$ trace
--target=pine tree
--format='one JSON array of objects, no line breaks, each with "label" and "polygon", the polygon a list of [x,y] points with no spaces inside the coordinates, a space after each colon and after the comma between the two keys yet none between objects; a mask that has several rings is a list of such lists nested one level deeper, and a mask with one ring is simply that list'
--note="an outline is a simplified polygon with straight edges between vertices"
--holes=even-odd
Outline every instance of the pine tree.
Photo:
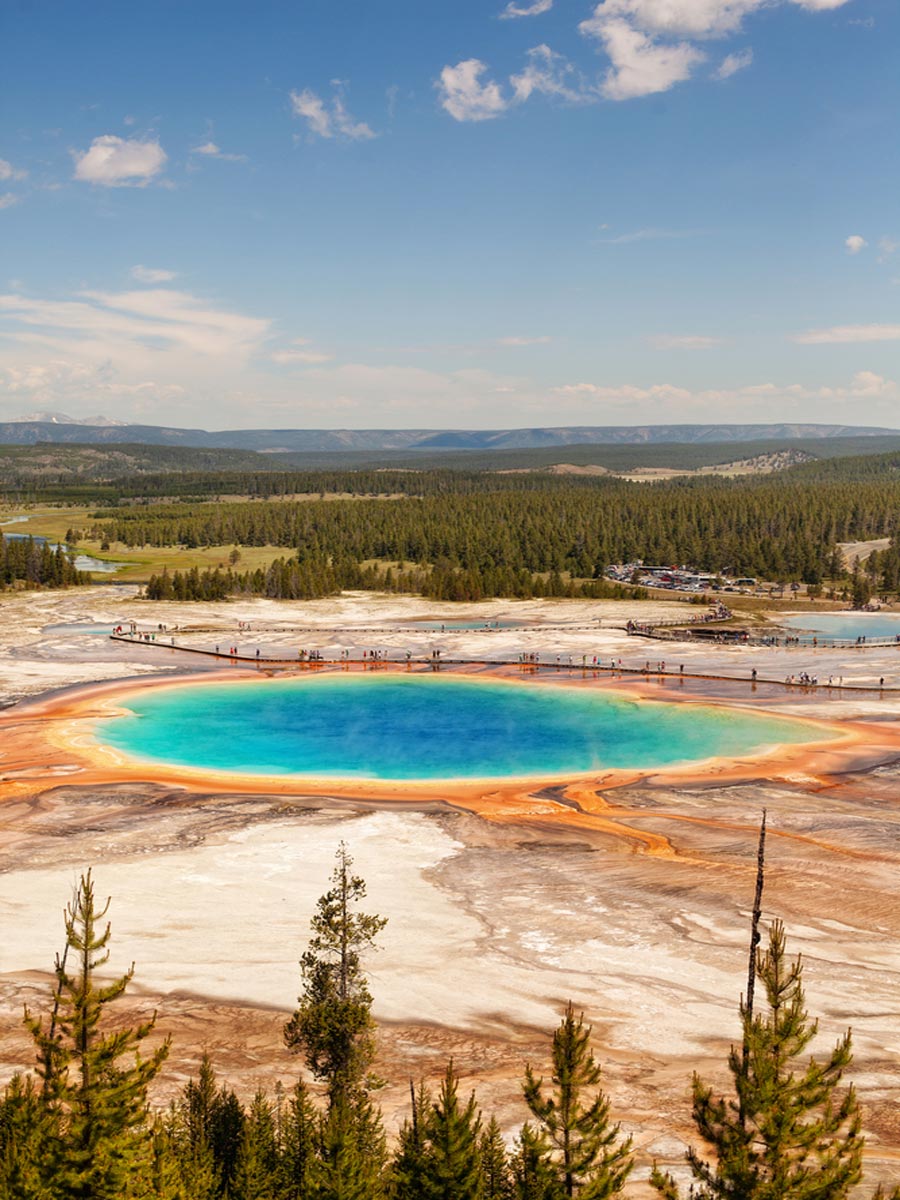
[{"label": "pine tree", "polygon": [[[138,1049],[154,1028],[155,1018],[135,1027],[105,1033],[103,1026],[106,1007],[123,994],[133,975],[133,965],[124,975],[104,986],[95,977],[109,959],[110,924],[102,926],[110,901],[101,910],[96,907],[90,870],[81,882],[65,913],[66,953],[57,963],[53,1013],[47,1025],[26,1012],[26,1023],[37,1045],[43,1099],[58,1125],[45,1144],[44,1169],[54,1200],[121,1200],[131,1194],[130,1188],[150,1157],[150,1132],[147,1122],[147,1089],[168,1054],[168,1040],[144,1060]],[[133,1064],[122,1063],[123,1056],[134,1054]],[[68,959],[74,959],[74,971],[68,971]]]},{"label": "pine tree", "polygon": [[473,1092],[465,1106],[461,1105],[458,1095],[458,1079],[451,1060],[448,1064],[438,1097],[432,1104],[425,1125],[427,1148],[423,1165],[421,1194],[422,1200],[482,1200],[483,1186],[479,1148],[481,1128],[481,1119]]},{"label": "pine tree", "polygon": [[584,1028],[583,1015],[576,1017],[570,1002],[554,1035],[552,1051],[553,1092],[546,1094],[543,1078],[538,1078],[530,1066],[526,1068],[524,1095],[527,1104],[548,1144],[548,1153],[564,1196],[580,1196],[587,1200],[601,1200],[621,1191],[632,1167],[631,1138],[622,1137],[619,1124],[611,1124],[609,1100],[600,1088],[601,1069],[590,1049],[591,1027]]},{"label": "pine tree", "polygon": [[282,1169],[284,1181],[284,1200],[309,1200],[313,1193],[317,1167],[317,1150],[320,1124],[318,1115],[305,1084],[299,1080],[291,1095],[282,1118],[281,1132],[282,1154]]},{"label": "pine tree", "polygon": [[337,852],[337,865],[332,875],[332,888],[320,898],[311,925],[314,934],[301,960],[301,973],[304,987],[299,1006],[285,1027],[285,1040],[290,1049],[302,1049],[313,1076],[327,1083],[329,1104],[350,1102],[356,1090],[367,1087],[367,1076],[374,1058],[374,1024],[371,1014],[372,999],[361,961],[364,952],[373,948],[375,939],[386,924],[386,919],[353,911],[366,894],[365,881],[351,873],[353,860],[342,842]]},{"label": "pine tree", "polygon": [[49,1194],[44,1186],[40,1169],[41,1150],[53,1128],[46,1109],[31,1077],[16,1075],[10,1082],[0,1101],[0,1200],[47,1200]]},{"label": "pine tree", "polygon": [[206,1200],[211,1195],[195,1188],[182,1172],[177,1151],[166,1123],[158,1119],[153,1128],[151,1146],[151,1159],[145,1174],[146,1181],[135,1194],[141,1200]]},{"label": "pine tree", "polygon": [[563,1200],[564,1194],[550,1159],[548,1138],[527,1122],[521,1130],[517,1148],[511,1159],[511,1170],[516,1200]]},{"label": "pine tree", "polygon": [[[728,1065],[734,1082],[734,1099],[719,1098],[696,1074],[693,1081],[693,1119],[701,1136],[715,1156],[715,1162],[706,1161],[693,1146],[687,1158],[696,1183],[690,1193],[699,1200],[777,1200],[843,1200],[860,1178],[863,1143],[858,1106],[853,1088],[839,1090],[843,1074],[851,1060],[851,1039],[849,1030],[823,1060],[802,1059],[819,1026],[805,1012],[801,958],[787,961],[783,925],[775,921],[770,930],[768,950],[757,953],[756,974],[766,990],[767,1010],[760,1015],[741,1002],[742,1046],[732,1048]],[[671,1176],[655,1169],[652,1182],[667,1200],[678,1200],[678,1188]]]},{"label": "pine tree", "polygon": [[379,1112],[364,1091],[358,1091],[348,1099],[339,1095],[330,1106],[323,1121],[318,1162],[313,1193],[315,1200],[381,1200],[385,1193],[386,1181],[386,1144]]},{"label": "pine tree", "polygon": [[246,1116],[236,1094],[224,1086],[215,1096],[210,1113],[210,1142],[219,1193],[227,1194],[234,1180]]},{"label": "pine tree", "polygon": [[276,1138],[276,1129],[273,1109],[262,1092],[258,1090],[247,1113],[237,1157],[234,1180],[229,1190],[229,1200],[270,1200],[276,1194],[275,1187],[280,1175],[280,1160]]},{"label": "pine tree", "polygon": [[396,1151],[392,1163],[390,1192],[391,1200],[417,1200],[421,1194],[422,1180],[427,1149],[425,1129],[425,1118],[430,1108],[431,1101],[423,1081],[416,1090],[411,1079],[410,1083],[411,1105],[411,1114],[401,1127]]},{"label": "pine tree", "polygon": [[203,1054],[198,1080],[189,1080],[166,1122],[167,1131],[179,1164],[180,1175],[190,1200],[212,1200],[218,1193],[218,1177],[212,1144],[213,1132],[212,1128],[216,1094],[215,1075],[208,1055]]},{"label": "pine tree", "polygon": [[479,1146],[483,1184],[483,1200],[509,1200],[512,1196],[512,1183],[506,1149],[499,1124],[496,1117],[492,1116],[482,1137]]}]

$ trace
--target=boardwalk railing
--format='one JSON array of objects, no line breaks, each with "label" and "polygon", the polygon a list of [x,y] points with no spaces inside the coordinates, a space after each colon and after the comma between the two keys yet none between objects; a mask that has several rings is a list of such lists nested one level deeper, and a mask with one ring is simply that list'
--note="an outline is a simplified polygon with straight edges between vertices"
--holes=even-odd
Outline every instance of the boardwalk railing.
[{"label": "boardwalk railing", "polygon": [[589,655],[552,654],[528,652],[506,657],[449,657],[441,651],[431,651],[423,654],[401,651],[394,652],[359,649],[345,652],[337,658],[299,651],[296,657],[267,658],[259,654],[231,653],[178,644],[173,638],[152,640],[152,635],[113,632],[110,636],[113,641],[213,659],[222,663],[263,668],[297,668],[312,669],[354,666],[375,669],[404,666],[409,668],[426,666],[437,672],[443,667],[462,666],[502,667],[517,666],[529,674],[544,672],[578,672],[581,676],[640,677],[657,679],[700,680],[733,684],[772,685],[791,690],[836,693],[847,691],[889,693],[900,693],[900,685],[824,683],[808,680],[761,677],[752,673],[738,676],[692,670],[665,668],[664,664],[635,667]]}]

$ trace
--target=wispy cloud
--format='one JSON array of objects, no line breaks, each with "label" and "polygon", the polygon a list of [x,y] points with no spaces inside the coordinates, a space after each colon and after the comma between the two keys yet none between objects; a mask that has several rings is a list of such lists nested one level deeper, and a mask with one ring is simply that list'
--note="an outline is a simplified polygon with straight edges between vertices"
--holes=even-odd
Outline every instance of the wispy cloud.
[{"label": "wispy cloud", "polygon": [[535,93],[559,98],[573,103],[590,102],[597,100],[596,92],[564,56],[553,51],[546,45],[542,44],[527,51],[527,62],[523,71],[510,77],[514,101],[520,103],[527,100]]},{"label": "wispy cloud", "polygon": [[850,235],[845,240],[844,244],[849,254],[856,255],[865,248],[868,244],[865,238],[860,235]]},{"label": "wispy cloud", "polygon": [[548,335],[531,336],[514,335],[503,337],[497,339],[497,344],[506,347],[525,347],[529,346],[550,344],[553,339]]},{"label": "wispy cloud", "polygon": [[167,155],[157,140],[123,139],[114,135],[104,135],[94,139],[89,148],[83,152],[73,152],[76,180],[103,186],[144,186],[161,173],[167,160]]},{"label": "wispy cloud", "polygon": [[523,5],[516,4],[514,0],[510,1],[499,15],[501,19],[514,19],[541,15],[551,10],[554,0],[532,0],[532,3]]},{"label": "wispy cloud", "polygon": [[668,419],[695,420],[704,412],[715,414],[720,421],[729,413],[754,413],[754,420],[798,420],[797,410],[810,414],[805,419],[822,419],[822,406],[831,406],[843,422],[848,418],[847,405],[863,399],[880,408],[890,418],[900,397],[900,389],[897,382],[870,371],[859,371],[847,384],[814,388],[799,383],[783,384],[767,382],[735,387],[694,390],[670,383],[648,385],[577,383],[553,387],[552,392],[562,400],[582,404],[594,414],[599,404],[608,411],[618,409],[633,415],[636,409],[644,419],[657,419],[655,414],[665,412]]},{"label": "wispy cloud", "polygon": [[221,161],[238,162],[247,162],[247,156],[242,154],[230,153],[225,152],[214,142],[210,140],[198,146],[193,147],[191,151],[192,154],[216,159]]},{"label": "wispy cloud", "polygon": [[697,351],[707,350],[723,344],[723,339],[715,337],[702,335],[681,335],[664,334],[651,337],[648,341],[658,350],[678,350]]},{"label": "wispy cloud", "polygon": [[459,122],[481,121],[499,117],[511,107],[525,102],[535,95],[542,95],[571,103],[593,103],[599,99],[599,92],[565,56],[554,51],[544,43],[527,50],[525,65],[521,71],[510,75],[507,84],[502,85],[492,78],[484,78],[488,68],[480,59],[469,59],[452,66],[445,66],[436,85],[442,107]]},{"label": "wispy cloud", "polygon": [[333,356],[310,348],[309,340],[304,338],[297,338],[292,340],[289,347],[273,352],[270,357],[273,362],[280,365],[294,365],[307,366],[323,364],[332,360]]},{"label": "wispy cloud", "polygon": [[139,264],[133,267],[129,272],[132,278],[143,284],[153,285],[173,281],[177,276],[177,272],[166,269],[150,268]]},{"label": "wispy cloud", "polygon": [[6,336],[14,341],[54,347],[69,354],[98,359],[158,358],[168,350],[175,349],[199,356],[221,356],[234,362],[252,355],[268,336],[270,321],[211,307],[204,300],[184,291],[157,289],[112,293],[85,290],[70,300],[41,300],[14,294],[0,295],[0,318],[6,326]]},{"label": "wispy cloud", "polygon": [[27,178],[28,172],[24,169],[15,167],[8,161],[4,159],[0,159],[0,181],[20,181]]},{"label": "wispy cloud", "polygon": [[20,406],[26,402],[35,407],[71,407],[77,411],[82,405],[107,406],[116,409],[125,402],[139,408],[147,406],[152,411],[158,404],[182,399],[186,389],[178,383],[159,383],[154,380],[125,381],[110,363],[96,364],[59,358],[21,365],[0,366],[0,399],[9,398]]},{"label": "wispy cloud", "polygon": [[900,324],[868,324],[864,325],[851,325],[809,330],[793,335],[791,339],[795,343],[808,345],[865,343],[900,340]]},{"label": "wispy cloud", "polygon": [[324,139],[343,138],[350,140],[369,140],[378,136],[367,123],[358,121],[347,111],[341,92],[337,89],[329,103],[308,87],[300,91],[291,91],[290,96],[293,115],[306,121],[309,132]]},{"label": "wispy cloud", "polygon": [[677,240],[700,236],[704,231],[700,230],[678,230],[655,227],[646,227],[613,236],[599,239],[600,244],[611,245],[627,245],[649,241],[662,240]]},{"label": "wispy cloud", "polygon": [[751,66],[754,58],[752,47],[740,51],[728,54],[714,73],[714,78],[722,81]]},{"label": "wispy cloud", "polygon": [[18,203],[19,197],[13,193],[8,192],[0,195],[0,210],[8,209]]}]

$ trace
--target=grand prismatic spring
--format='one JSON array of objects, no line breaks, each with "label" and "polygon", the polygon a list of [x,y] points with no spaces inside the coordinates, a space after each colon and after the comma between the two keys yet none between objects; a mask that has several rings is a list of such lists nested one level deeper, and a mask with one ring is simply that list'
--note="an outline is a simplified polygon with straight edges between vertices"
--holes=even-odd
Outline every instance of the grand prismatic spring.
[{"label": "grand prismatic spring", "polygon": [[448,677],[355,675],[220,683],[157,689],[125,700],[131,714],[98,723],[97,739],[139,759],[219,772],[366,779],[423,780],[563,776],[613,769],[660,767],[710,758],[728,758],[778,745],[815,741],[819,735],[804,723],[704,705],[685,706],[629,699],[602,691]]}]

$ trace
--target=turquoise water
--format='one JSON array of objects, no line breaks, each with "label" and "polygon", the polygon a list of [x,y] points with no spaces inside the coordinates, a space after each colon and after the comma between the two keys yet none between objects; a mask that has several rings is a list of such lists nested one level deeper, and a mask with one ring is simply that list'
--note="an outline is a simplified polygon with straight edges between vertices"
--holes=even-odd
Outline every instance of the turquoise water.
[{"label": "turquoise water", "polygon": [[42,632],[47,633],[102,636],[110,636],[113,629],[113,624],[73,623],[59,623],[48,625],[42,628]]},{"label": "turquoise water", "polygon": [[797,722],[723,709],[632,700],[597,691],[424,676],[413,677],[357,675],[218,683],[154,689],[129,701],[130,716],[110,719],[95,728],[99,740],[141,759],[200,768],[268,775],[347,777],[384,780],[455,779],[569,774],[604,768],[661,766],[715,756],[734,757],[770,744],[816,740],[808,727]]},{"label": "turquoise water", "polygon": [[871,614],[853,612],[849,613],[814,614],[786,618],[780,623],[792,629],[800,631],[804,641],[811,641],[813,636],[826,639],[834,639],[855,641],[860,635],[869,639],[894,638],[900,636],[900,615]]}]

